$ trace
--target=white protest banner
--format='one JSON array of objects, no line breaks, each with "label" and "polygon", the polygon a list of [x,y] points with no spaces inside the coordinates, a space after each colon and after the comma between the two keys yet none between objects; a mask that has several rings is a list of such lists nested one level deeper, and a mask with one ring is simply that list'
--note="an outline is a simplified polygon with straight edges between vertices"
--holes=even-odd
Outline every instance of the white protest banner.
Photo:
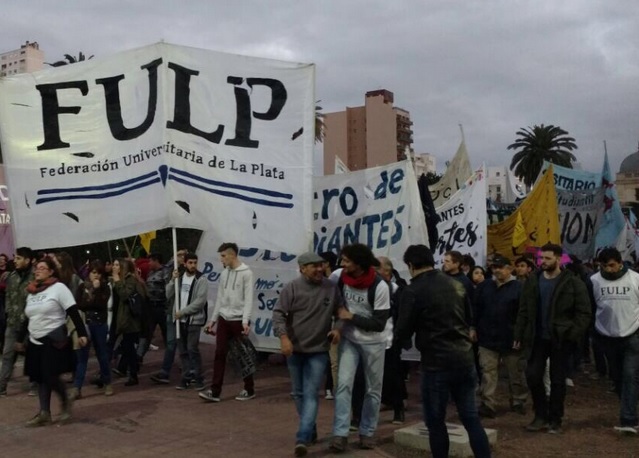
[{"label": "white protest banner", "polygon": [[[592,172],[581,170],[577,170],[553,164],[553,171],[554,183],[557,190],[567,190],[571,191],[586,190],[593,190],[602,186],[602,173]],[[539,177],[543,176],[543,174],[549,167],[551,163],[547,161],[544,161]]]},{"label": "white protest banner", "polygon": [[[607,246],[614,246],[625,247],[624,219],[611,176],[606,155],[601,173],[579,170],[553,165],[555,187],[557,191],[562,245],[570,254],[574,254],[582,259],[589,259],[595,256],[598,250]],[[545,161],[542,172],[551,164]]]},{"label": "white protest banner", "polygon": [[636,248],[635,244],[636,238],[636,232],[634,228],[631,224],[628,217],[625,217],[625,223],[620,235],[617,240],[617,244],[616,248],[618,249],[622,256],[622,260],[634,263],[636,254]]},{"label": "white protest banner", "polygon": [[[387,256],[404,278],[408,279],[402,259],[405,249],[412,244],[428,244],[424,217],[410,160],[391,165],[338,175],[315,177],[315,198],[314,202],[315,224],[315,252],[333,251],[337,255],[343,245],[358,242],[367,244],[377,256]],[[267,351],[279,351],[279,340],[273,336],[272,323],[272,313],[283,285],[300,275],[296,256],[308,250],[279,252],[254,248],[241,248],[239,258],[250,267],[254,274],[255,290],[251,337],[257,349]],[[209,303],[214,305],[217,292],[217,284],[222,268],[217,250],[223,239],[210,232],[203,234],[198,251],[199,265],[210,282]]]},{"label": "white protest banner", "polygon": [[595,237],[601,225],[603,218],[603,209],[604,189],[600,187],[593,189],[571,190],[556,189],[559,214],[559,221],[562,247],[570,254],[574,255],[583,260],[591,259],[595,253]]},{"label": "white protest banner", "polygon": [[15,251],[11,223],[11,218],[9,208],[9,196],[8,187],[6,184],[4,173],[4,168],[2,164],[0,164],[0,254],[5,254],[10,258],[12,258]]},{"label": "white protest banner", "polygon": [[336,155],[335,157],[334,174],[340,174],[347,173],[350,171],[349,170],[345,163]]},{"label": "white protest banner", "polygon": [[470,254],[478,265],[485,265],[486,260],[487,240],[486,178],[483,167],[474,173],[446,203],[436,209],[441,221],[437,226],[439,236],[434,253],[435,260],[437,268],[441,267],[444,255],[448,251],[458,251],[464,254]]},{"label": "white protest banner", "polygon": [[428,244],[428,237],[425,223],[425,219],[411,162],[407,160],[389,165],[353,172],[315,178],[314,193],[314,216],[315,222],[314,251],[319,252],[331,251],[338,253],[343,245],[359,242],[368,245],[376,255],[388,257],[400,271],[404,268],[402,262],[403,254],[408,246],[414,244]]},{"label": "white protest banner", "polygon": [[513,203],[521,199],[525,198],[526,194],[525,184],[518,178],[514,174],[514,172],[507,167],[506,170],[506,185],[505,196],[502,202],[509,203]]},{"label": "white protest banner", "polygon": [[12,209],[17,244],[40,248],[82,244],[128,236],[171,226],[214,230],[224,239],[276,249],[304,250],[310,247],[312,232],[312,151],[314,139],[314,66],[247,57],[161,43],[102,58],[25,75],[0,78],[0,134],[10,187],[14,196]]},{"label": "white protest banner", "polygon": [[472,171],[465,142],[462,140],[455,155],[450,163],[441,179],[433,185],[429,186],[433,202],[436,208],[442,205],[458,191],[464,183],[471,175]]}]

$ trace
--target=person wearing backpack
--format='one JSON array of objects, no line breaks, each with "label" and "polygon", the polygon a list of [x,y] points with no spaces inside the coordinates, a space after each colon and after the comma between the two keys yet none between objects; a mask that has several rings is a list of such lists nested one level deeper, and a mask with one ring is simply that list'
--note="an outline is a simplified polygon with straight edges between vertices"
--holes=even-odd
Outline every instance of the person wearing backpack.
[{"label": "person wearing backpack", "polygon": [[137,344],[142,327],[140,311],[132,310],[129,301],[132,297],[142,301],[146,300],[146,285],[137,278],[134,264],[131,260],[120,258],[113,263],[112,271],[113,291],[118,296],[116,327],[116,334],[122,336],[121,348],[122,352],[122,366],[124,373],[128,372],[129,377],[124,386],[134,386],[139,384],[138,376],[139,366],[135,345]]},{"label": "person wearing backpack", "polygon": [[352,388],[358,364],[362,360],[366,386],[366,391],[359,426],[359,447],[363,449],[372,449],[375,445],[373,437],[377,427],[381,398],[385,351],[392,328],[389,318],[390,314],[390,294],[388,285],[376,272],[373,266],[378,263],[371,250],[365,245],[357,243],[343,247],[341,253],[341,264],[343,268],[338,283],[342,290],[346,306],[338,310],[338,317],[344,321],[339,348],[338,384],[335,396],[335,407],[333,433],[330,449],[334,452],[342,452],[346,450],[350,421]]}]

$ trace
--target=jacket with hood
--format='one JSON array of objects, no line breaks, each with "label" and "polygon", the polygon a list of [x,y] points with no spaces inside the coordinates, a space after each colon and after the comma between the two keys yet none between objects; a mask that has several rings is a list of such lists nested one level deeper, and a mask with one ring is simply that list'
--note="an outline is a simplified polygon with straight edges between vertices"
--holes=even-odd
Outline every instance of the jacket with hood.
[{"label": "jacket with hood", "polygon": [[[187,304],[181,304],[181,295],[177,296],[180,303],[180,312],[188,325],[202,326],[206,324],[207,316],[207,308],[208,282],[201,272],[196,272],[195,277],[190,287]],[[175,292],[175,286],[172,280],[166,285],[165,290],[168,304],[174,304]],[[183,277],[186,273],[182,273],[179,278],[178,290],[181,291]]]},{"label": "jacket with hood", "polygon": [[246,264],[242,263],[235,269],[225,268],[220,277],[215,305],[212,320],[213,322],[217,321],[220,316],[227,321],[242,321],[242,324],[249,325],[253,304],[253,296],[254,288],[252,272]]}]

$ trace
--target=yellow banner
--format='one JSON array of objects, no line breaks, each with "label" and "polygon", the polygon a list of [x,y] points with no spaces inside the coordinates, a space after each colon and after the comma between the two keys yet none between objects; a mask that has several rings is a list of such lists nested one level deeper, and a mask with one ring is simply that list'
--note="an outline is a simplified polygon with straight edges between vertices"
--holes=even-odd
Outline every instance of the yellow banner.
[{"label": "yellow banner", "polygon": [[513,214],[500,223],[487,226],[488,253],[498,253],[513,260],[524,253],[526,248],[531,246],[538,247],[550,242],[560,244],[560,233],[557,202],[552,167],[552,165],[537,183],[532,191]]},{"label": "yellow banner", "polygon": [[156,237],[156,231],[153,231],[145,233],[139,235],[140,239],[140,243],[145,250],[148,255],[150,253],[150,249],[151,241],[155,239]]}]

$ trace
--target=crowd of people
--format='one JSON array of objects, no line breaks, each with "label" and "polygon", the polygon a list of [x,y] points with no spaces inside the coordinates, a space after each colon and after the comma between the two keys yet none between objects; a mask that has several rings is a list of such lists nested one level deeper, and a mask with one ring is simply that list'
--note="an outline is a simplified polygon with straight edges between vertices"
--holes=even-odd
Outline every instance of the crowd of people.
[{"label": "crowd of people", "polygon": [[[498,393],[499,367],[503,364],[508,381],[508,400],[510,411],[526,416],[529,395],[532,401],[533,418],[526,430],[562,434],[566,389],[582,360],[594,360],[593,378],[608,377],[620,401],[618,432],[638,434],[637,404],[639,393],[639,275],[623,263],[620,253],[614,248],[603,249],[592,266],[573,258],[565,264],[562,247],[550,243],[541,248],[539,257],[522,256],[513,261],[500,254],[491,254],[486,266],[477,266],[471,256],[452,251],[445,253],[440,271],[429,248],[421,245],[410,246],[402,257],[411,279],[404,281],[388,258],[375,256],[365,244],[344,245],[340,253],[305,253],[298,256],[300,276],[283,287],[273,313],[273,330],[286,357],[299,424],[295,439],[294,455],[303,457],[317,438],[318,393],[325,390],[327,399],[334,399],[334,419],[330,450],[339,454],[347,449],[349,431],[358,431],[360,449],[373,449],[381,404],[392,407],[394,424],[404,423],[405,373],[402,351],[415,347],[421,355],[420,394],[433,457],[448,456],[449,442],[445,420],[449,399],[453,400],[475,456],[488,457],[492,453],[480,419],[499,415],[502,395]],[[210,318],[208,314],[208,280],[197,270],[198,256],[181,249],[167,264],[156,252],[142,260],[118,259],[109,264],[95,259],[77,271],[68,253],[41,254],[24,247],[17,249],[12,261],[0,254],[0,300],[3,338],[0,397],[6,396],[18,353],[25,352],[24,371],[32,384],[30,393],[39,398],[39,411],[26,425],[39,426],[51,424],[51,396],[54,391],[61,400],[61,423],[72,419],[72,403],[81,397],[92,345],[100,370],[90,381],[113,396],[112,375],[127,377],[124,388],[139,384],[138,371],[158,326],[165,346],[161,370],[151,376],[151,382],[169,385],[176,351],[181,361],[178,390],[194,388],[205,402],[220,402],[228,353],[239,342],[246,342],[251,331],[254,285],[252,269],[240,260],[237,244],[224,242],[218,249],[223,268]],[[202,330],[216,337],[212,384],[205,384],[199,347]],[[256,396],[253,370],[242,374],[244,386],[234,399],[247,402]],[[73,386],[68,391],[60,375],[73,372]]]}]

